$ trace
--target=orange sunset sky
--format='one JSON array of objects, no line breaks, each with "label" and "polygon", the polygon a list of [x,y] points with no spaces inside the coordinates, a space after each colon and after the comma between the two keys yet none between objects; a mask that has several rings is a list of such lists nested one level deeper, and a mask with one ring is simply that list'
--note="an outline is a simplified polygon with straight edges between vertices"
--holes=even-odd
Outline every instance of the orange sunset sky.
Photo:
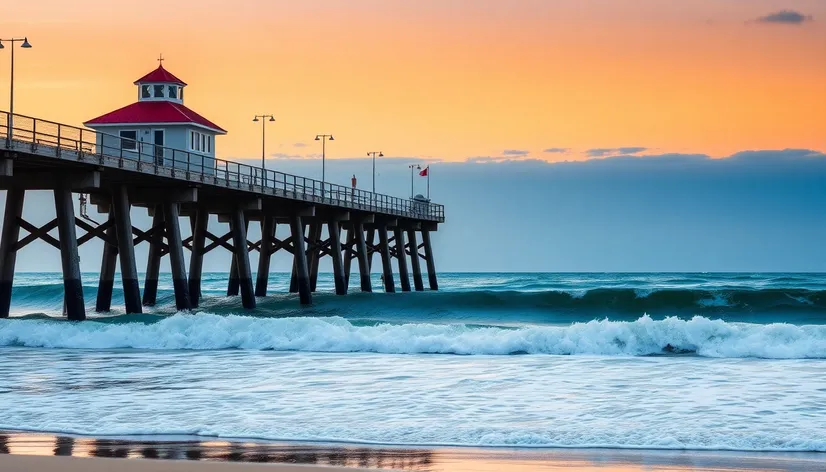
[{"label": "orange sunset sky", "polygon": [[[742,150],[796,148],[826,150],[826,1],[820,0],[396,0],[200,0],[123,2],[118,0],[33,0],[5,2],[0,15],[0,38],[28,36],[34,48],[16,51],[16,112],[76,124],[137,100],[133,81],[157,66],[156,57],[163,52],[165,67],[188,83],[186,104],[230,131],[216,143],[220,157],[252,158],[260,155],[260,128],[250,121],[255,113],[273,113],[279,121],[268,128],[269,153],[304,157],[320,151],[312,140],[316,133],[334,133],[337,141],[328,148],[330,157],[363,157],[367,151],[382,150],[388,155],[460,160],[476,156],[501,156],[505,150],[527,151],[528,157],[550,160],[583,159],[587,149],[641,146],[653,153],[686,152],[723,157]],[[9,47],[0,51],[0,109],[8,109]],[[760,22],[755,19],[783,10],[793,10],[811,18],[797,24]],[[569,153],[544,153],[547,148],[571,148]]]}]

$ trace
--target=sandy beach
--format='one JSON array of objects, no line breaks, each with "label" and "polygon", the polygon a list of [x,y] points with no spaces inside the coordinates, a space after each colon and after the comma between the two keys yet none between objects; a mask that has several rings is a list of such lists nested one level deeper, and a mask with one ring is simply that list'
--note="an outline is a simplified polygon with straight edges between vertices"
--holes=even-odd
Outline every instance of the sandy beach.
[{"label": "sandy beach", "polygon": [[186,438],[163,440],[135,438],[91,438],[30,433],[6,432],[0,435],[0,470],[7,472],[41,471],[93,472],[117,469],[126,472],[186,472],[190,471],[221,472],[255,472],[259,471],[288,472],[391,470],[431,472],[523,472],[549,470],[602,471],[614,470],[633,471],[822,471],[826,466],[826,453],[768,453],[705,451],[671,451],[592,449],[513,449],[372,447],[348,444],[304,444],[226,441]]}]

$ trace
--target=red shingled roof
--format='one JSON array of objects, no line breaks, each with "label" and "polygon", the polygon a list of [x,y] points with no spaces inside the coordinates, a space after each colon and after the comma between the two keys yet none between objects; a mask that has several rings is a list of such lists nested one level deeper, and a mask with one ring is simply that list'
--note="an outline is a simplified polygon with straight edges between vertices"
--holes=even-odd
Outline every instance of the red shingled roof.
[{"label": "red shingled roof", "polygon": [[182,104],[168,101],[140,101],[85,122],[84,125],[94,127],[94,125],[139,124],[196,124],[210,129],[219,134],[226,134],[225,130]]},{"label": "red shingled roof", "polygon": [[141,83],[171,83],[186,86],[187,84],[166,70],[165,70],[161,64],[158,68],[134,82],[135,86]]}]

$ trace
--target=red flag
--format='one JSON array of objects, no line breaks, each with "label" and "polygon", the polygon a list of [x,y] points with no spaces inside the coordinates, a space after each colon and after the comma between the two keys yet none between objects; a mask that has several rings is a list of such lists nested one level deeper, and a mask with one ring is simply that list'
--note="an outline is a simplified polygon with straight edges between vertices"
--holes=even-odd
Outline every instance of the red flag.
[{"label": "red flag", "polygon": [[429,165],[428,167],[426,167],[422,170],[420,171],[419,175],[422,176],[428,176],[429,169]]}]

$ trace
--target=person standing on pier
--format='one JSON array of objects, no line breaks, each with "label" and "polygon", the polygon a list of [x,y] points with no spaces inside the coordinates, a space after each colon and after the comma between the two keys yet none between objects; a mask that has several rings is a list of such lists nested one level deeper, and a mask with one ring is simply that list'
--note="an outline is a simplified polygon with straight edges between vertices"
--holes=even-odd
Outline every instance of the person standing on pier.
[{"label": "person standing on pier", "polygon": [[351,201],[354,200],[355,192],[357,185],[357,179],[354,173],[351,179],[352,188],[351,197]]}]

